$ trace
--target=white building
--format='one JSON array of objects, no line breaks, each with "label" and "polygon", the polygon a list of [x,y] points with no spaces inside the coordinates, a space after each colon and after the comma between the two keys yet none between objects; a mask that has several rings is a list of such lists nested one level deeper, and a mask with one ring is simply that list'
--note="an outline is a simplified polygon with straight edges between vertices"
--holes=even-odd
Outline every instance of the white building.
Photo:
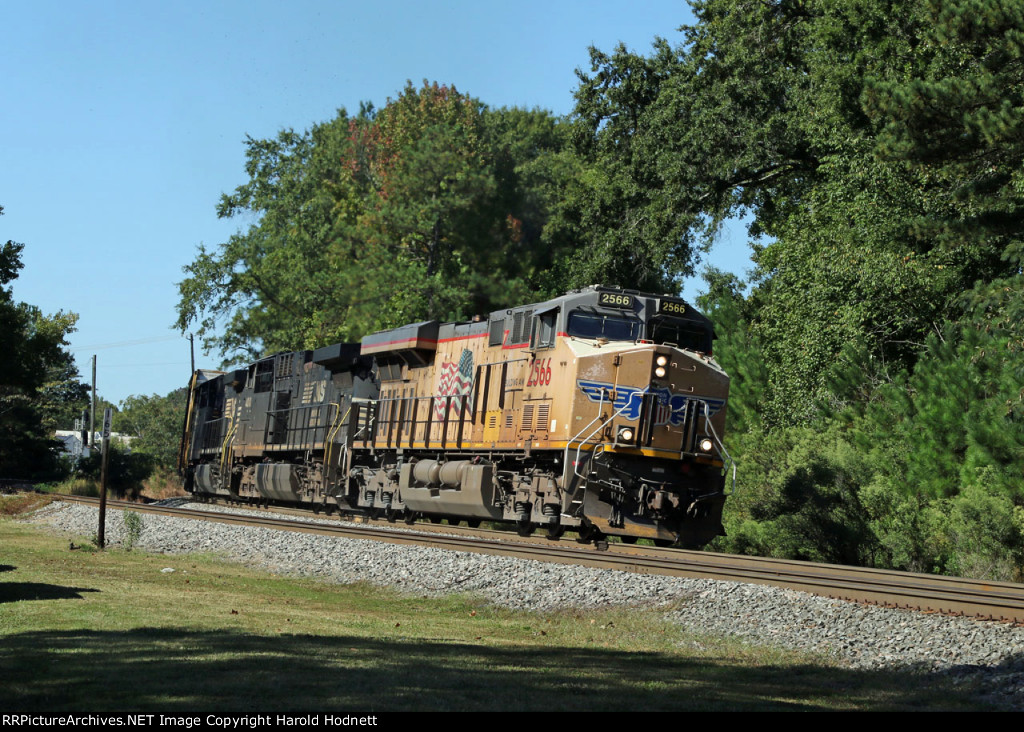
[{"label": "white building", "polygon": [[[75,430],[57,430],[54,437],[63,443],[62,452],[76,460],[89,456],[91,450],[82,444],[82,432]],[[113,432],[111,432],[111,441],[116,441],[123,447],[129,448],[134,436]],[[102,443],[102,432],[96,431],[94,435],[94,446]]]}]

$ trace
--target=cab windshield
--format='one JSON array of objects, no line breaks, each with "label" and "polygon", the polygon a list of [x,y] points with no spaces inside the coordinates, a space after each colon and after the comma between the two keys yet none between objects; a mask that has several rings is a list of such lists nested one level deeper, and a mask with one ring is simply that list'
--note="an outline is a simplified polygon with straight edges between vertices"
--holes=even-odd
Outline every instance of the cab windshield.
[{"label": "cab windshield", "polygon": [[652,318],[649,329],[649,339],[658,344],[673,344],[680,348],[707,353],[712,353],[711,332],[694,322],[670,318]]},{"label": "cab windshield", "polygon": [[611,315],[593,312],[572,311],[569,316],[568,325],[568,332],[570,336],[591,339],[604,338],[610,341],[629,341],[634,342],[641,338],[642,324],[640,320],[619,315]]}]

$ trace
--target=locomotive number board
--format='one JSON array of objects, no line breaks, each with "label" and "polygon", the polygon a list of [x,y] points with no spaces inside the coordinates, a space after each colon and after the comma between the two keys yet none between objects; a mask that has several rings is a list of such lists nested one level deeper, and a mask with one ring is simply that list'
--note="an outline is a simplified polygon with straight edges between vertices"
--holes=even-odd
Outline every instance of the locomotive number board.
[{"label": "locomotive number board", "polygon": [[662,300],[659,304],[659,313],[671,315],[677,315],[681,316],[686,314],[687,308],[687,303]]},{"label": "locomotive number board", "polygon": [[628,309],[634,309],[635,299],[633,295],[607,292],[600,292],[598,304],[601,306]]}]

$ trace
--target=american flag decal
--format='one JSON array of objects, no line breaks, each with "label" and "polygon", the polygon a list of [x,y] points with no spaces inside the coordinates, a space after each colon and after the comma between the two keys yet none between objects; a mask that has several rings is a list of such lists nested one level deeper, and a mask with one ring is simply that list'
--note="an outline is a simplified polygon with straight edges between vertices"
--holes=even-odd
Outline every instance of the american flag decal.
[{"label": "american flag decal", "polygon": [[[434,416],[436,420],[443,421],[445,416],[445,404],[448,396],[456,397],[468,396],[466,403],[468,409],[472,409],[472,396],[471,389],[473,382],[473,352],[464,348],[457,364],[453,362],[446,362],[442,363],[437,394],[439,398],[435,399],[434,410]],[[451,408],[456,416],[461,416],[463,399],[453,398],[451,402]]]}]

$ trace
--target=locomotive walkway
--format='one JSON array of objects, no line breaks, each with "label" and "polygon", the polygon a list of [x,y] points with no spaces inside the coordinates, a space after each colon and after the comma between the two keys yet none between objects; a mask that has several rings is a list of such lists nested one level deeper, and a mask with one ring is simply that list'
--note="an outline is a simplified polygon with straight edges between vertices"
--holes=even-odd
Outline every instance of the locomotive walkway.
[{"label": "locomotive walkway", "polygon": [[[325,535],[440,548],[639,573],[770,585],[858,603],[974,617],[1024,624],[1024,585],[784,560],[618,544],[581,544],[568,537],[557,541],[543,538],[524,537],[508,532],[419,523],[412,526],[394,525],[381,521],[355,525],[314,519],[307,511],[295,513],[304,518],[284,517],[277,509],[255,517],[250,513],[230,513],[108,500],[111,509]],[[59,495],[58,499],[98,506],[98,499]]]}]

